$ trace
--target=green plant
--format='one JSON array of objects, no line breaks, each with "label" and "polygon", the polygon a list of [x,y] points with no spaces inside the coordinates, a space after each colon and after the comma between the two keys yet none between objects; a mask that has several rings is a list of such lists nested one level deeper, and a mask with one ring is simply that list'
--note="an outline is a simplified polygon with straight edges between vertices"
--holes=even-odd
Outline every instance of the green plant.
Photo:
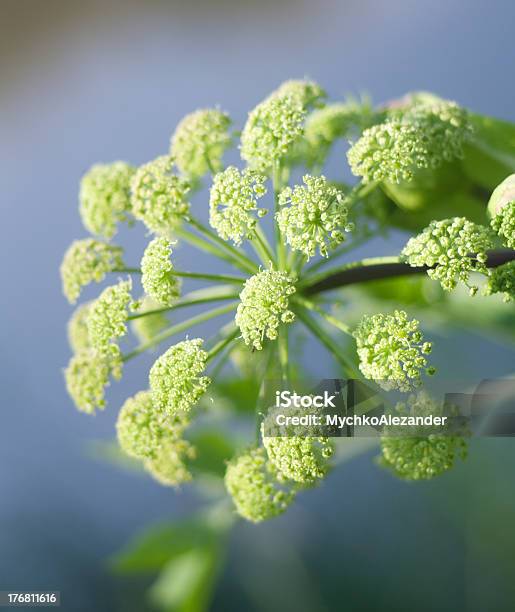
[{"label": "green plant", "polygon": [[[228,115],[216,109],[199,110],[183,119],[172,136],[170,152],[137,168],[121,162],[93,166],[81,181],[80,210],[85,228],[106,241],[114,237],[118,223],[140,220],[153,235],[138,268],[125,264],[122,248],[94,237],[76,241],[69,248],[61,266],[64,294],[74,303],[87,283],[102,281],[110,272],[130,276],[105,289],[96,300],[79,307],[69,324],[69,336],[74,355],[66,371],[67,387],[79,410],[90,413],[105,407],[104,390],[110,378],[121,379],[124,363],[178,335],[180,339],[156,359],[143,390],[124,405],[117,423],[121,449],[139,460],[161,483],[177,485],[205,472],[225,473],[225,484],[239,515],[256,522],[281,514],[304,486],[311,486],[328,472],[334,454],[327,438],[281,438],[259,435],[260,415],[255,415],[258,439],[235,443],[228,432],[195,429],[214,409],[205,398],[230,398],[228,414],[251,413],[261,392],[256,381],[276,374],[287,384],[297,367],[290,348],[301,328],[314,335],[331,354],[342,377],[369,379],[388,389],[411,393],[436,371],[429,361],[432,343],[426,340],[418,321],[399,308],[364,314],[357,321],[338,307],[360,288],[372,299],[378,281],[390,283],[390,294],[409,304],[397,279],[425,274],[449,293],[463,282],[473,300],[483,277],[483,295],[503,293],[506,300],[514,299],[515,185],[515,126],[478,115],[429,93],[416,93],[374,109],[367,100],[327,103],[325,92],[313,81],[287,81],[250,112],[239,138],[243,168],[223,165],[224,152],[238,143]],[[399,444],[385,433],[382,445],[383,463],[401,478],[428,478],[448,470],[466,445],[462,435],[448,440],[447,447],[418,444],[420,432]],[[219,274],[178,269],[172,258],[176,242],[182,241],[215,257],[234,271]],[[398,229],[412,233],[399,255],[352,260],[352,251],[377,237]],[[347,156],[351,172],[360,179],[353,185],[320,174],[337,141],[351,140]],[[237,379],[230,391],[208,370],[219,372],[228,359],[254,392],[238,407]],[[209,340],[190,337],[194,326],[229,313],[234,318]],[[209,226],[200,221],[189,199],[210,183]],[[169,324],[168,315],[197,304],[207,309],[181,322]],[[132,328],[141,343],[123,354],[118,341]],[[181,295],[182,279],[205,282],[210,286]],[[135,301],[130,295],[140,276],[144,297]],[[329,302],[322,297],[328,290],[337,290]],[[300,168],[306,174],[294,184]],[[416,288],[418,307],[424,301]]]}]

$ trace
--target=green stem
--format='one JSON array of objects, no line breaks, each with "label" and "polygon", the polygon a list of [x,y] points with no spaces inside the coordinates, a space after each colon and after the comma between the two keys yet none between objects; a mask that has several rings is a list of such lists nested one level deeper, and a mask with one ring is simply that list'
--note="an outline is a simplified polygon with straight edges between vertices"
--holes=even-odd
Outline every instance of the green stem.
[{"label": "green stem", "polygon": [[137,313],[129,316],[127,320],[132,320],[147,316],[175,310],[181,308],[202,304],[238,298],[239,294],[235,292],[228,292],[217,294],[210,293],[205,295],[204,296],[202,291],[187,294],[170,306],[160,308]]},{"label": "green stem", "polygon": [[193,326],[207,321],[213,318],[230,312],[238,306],[238,301],[233,303],[202,313],[170,327],[162,331],[147,342],[143,343],[131,352],[121,358],[126,362],[149,349],[153,348],[166,339],[188,329]]},{"label": "green stem", "polygon": [[[284,241],[276,219],[274,224],[275,232],[275,236],[278,266],[279,270],[285,270],[286,266],[286,255]],[[279,195],[282,189],[282,182],[280,162],[277,162],[274,167],[272,178],[274,194],[275,210],[275,216],[279,211]]]},{"label": "green stem", "polygon": [[178,271],[174,269],[170,274],[174,276],[195,279],[238,284],[243,284],[246,279],[242,277],[230,275],[209,274],[205,273],[198,273],[186,272]]},{"label": "green stem", "polygon": [[237,263],[231,255],[210,242],[207,241],[201,237],[189,231],[183,227],[174,228],[174,234],[189,244],[198,248],[214,256],[224,260],[248,273],[247,267],[242,267],[238,262]]},{"label": "green stem", "polygon": [[289,371],[288,348],[288,329],[283,325],[279,327],[278,338],[278,352],[281,374],[281,379],[283,384],[287,384],[289,380]]},{"label": "green stem", "polygon": [[323,258],[310,265],[306,269],[306,273],[311,274],[329,263],[331,263],[337,258],[353,250],[366,242],[375,235],[371,233],[355,239],[349,242],[344,243],[334,250],[329,257]]},{"label": "green stem", "polygon": [[122,273],[137,274],[141,274],[141,272],[140,268],[126,267],[120,267],[122,268],[117,268],[112,270],[113,273]]},{"label": "green stem", "polygon": [[253,274],[257,271],[257,265],[242,252],[223,240],[215,233],[206,227],[196,219],[191,216],[187,218],[191,225],[212,242],[232,256],[235,264]]},{"label": "green stem", "polygon": [[264,265],[268,267],[271,261],[276,266],[276,260],[271,247],[264,233],[259,225],[257,225],[254,231],[254,235],[257,243],[251,242],[263,262]]},{"label": "green stem", "polygon": [[360,377],[359,371],[347,355],[346,356],[340,347],[318,322],[303,308],[299,308],[295,311],[299,318],[312,333],[328,350],[336,359],[342,367],[351,377],[356,378]]},{"label": "green stem", "polygon": [[223,338],[214,345],[208,352],[208,356],[207,361],[209,362],[219,354],[227,346],[237,337],[240,332],[239,328],[233,323],[231,325],[232,330]]},{"label": "green stem", "polygon": [[297,295],[292,299],[309,310],[313,310],[319,314],[329,323],[338,329],[350,336],[353,337],[353,332],[351,328],[340,320],[327,312],[316,303],[301,296]]},{"label": "green stem", "polygon": [[381,257],[377,257],[367,258],[352,262],[342,264],[338,266],[314,275],[309,275],[303,278],[299,285],[299,289],[303,289],[319,283],[325,279],[336,274],[353,269],[361,268],[365,268],[369,266],[375,266],[379,264],[397,264],[401,261],[399,256],[385,256]]}]

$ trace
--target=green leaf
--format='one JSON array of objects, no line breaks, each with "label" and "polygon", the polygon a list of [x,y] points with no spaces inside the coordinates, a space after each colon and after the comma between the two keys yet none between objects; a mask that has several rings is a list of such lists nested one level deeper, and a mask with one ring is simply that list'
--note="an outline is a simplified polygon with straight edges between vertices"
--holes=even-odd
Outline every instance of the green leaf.
[{"label": "green leaf", "polygon": [[195,431],[188,437],[197,450],[197,456],[195,460],[191,462],[191,469],[195,472],[201,472],[215,475],[221,477],[225,474],[226,462],[235,454],[235,445],[223,432],[204,429],[200,431]]},{"label": "green leaf", "polygon": [[221,565],[221,552],[219,544],[214,542],[188,551],[175,557],[167,564],[150,590],[149,594],[152,602],[161,609],[167,612],[202,612],[208,609],[211,599],[217,575]]}]

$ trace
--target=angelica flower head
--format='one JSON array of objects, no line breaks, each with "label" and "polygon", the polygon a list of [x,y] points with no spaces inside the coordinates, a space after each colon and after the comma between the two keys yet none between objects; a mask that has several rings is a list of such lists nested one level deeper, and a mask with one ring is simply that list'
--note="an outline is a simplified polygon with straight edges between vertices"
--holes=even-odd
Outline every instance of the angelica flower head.
[{"label": "angelica flower head", "polygon": [[121,281],[116,285],[107,287],[91,305],[87,321],[89,339],[91,346],[104,355],[119,349],[113,342],[127,333],[127,324],[129,313],[129,308],[132,302],[131,292],[132,284],[130,279],[126,281]]},{"label": "angelica flower head", "polygon": [[434,101],[415,105],[406,111],[399,111],[382,123],[365,130],[359,140],[352,146],[347,155],[352,172],[356,175],[363,177],[363,182],[378,181],[400,182],[411,180],[418,169],[434,169],[446,162],[462,157],[464,144],[471,138],[472,129],[466,111],[454,103],[445,101]]},{"label": "angelica flower head", "polygon": [[432,344],[425,342],[417,320],[409,320],[405,311],[394,311],[394,314],[386,314],[364,315],[354,333],[360,362],[359,367],[364,376],[368,379],[376,381],[381,387],[388,390],[395,389],[406,391],[420,384],[420,372],[425,369],[428,374],[433,374],[435,369],[427,367],[428,363],[425,356],[431,352]]},{"label": "angelica flower head", "polygon": [[153,405],[152,396],[149,391],[141,391],[126,400],[119,413],[116,426],[118,442],[123,451],[130,456],[140,459],[152,459],[156,457],[163,444],[170,440],[174,440],[184,430],[185,422],[177,420],[163,419],[162,414],[157,411]]},{"label": "angelica flower head", "polygon": [[82,288],[92,282],[101,282],[108,273],[123,268],[122,248],[90,238],[73,241],[65,254],[60,268],[63,290],[64,294],[70,303],[75,303],[80,295]]},{"label": "angelica flower head", "polygon": [[492,233],[489,228],[474,223],[464,218],[457,217],[433,222],[418,235],[410,239],[400,254],[410,266],[429,266],[428,277],[439,281],[444,290],[451,291],[461,280],[469,289],[473,296],[477,291],[477,286],[468,284],[471,272],[489,273],[486,266],[487,258],[487,250],[493,246]]},{"label": "angelica flower head", "polygon": [[289,308],[289,298],[295,292],[294,279],[285,272],[270,269],[261,271],[246,280],[244,287],[240,295],[240,303],[237,308],[235,319],[246,345],[251,345],[255,349],[260,351],[263,347],[263,341],[265,337],[271,340],[277,339],[279,324],[284,323],[292,323],[295,317],[293,313]]},{"label": "angelica flower head", "polygon": [[484,295],[491,295],[497,293],[502,293],[504,302],[515,301],[515,259],[491,270],[487,283],[484,288]]},{"label": "angelica flower head", "polygon": [[65,371],[65,378],[67,390],[79,410],[92,415],[97,408],[104,409],[106,404],[104,394],[105,387],[109,384],[109,377],[110,373],[115,378],[120,378],[122,366],[120,356],[112,353],[107,356],[101,355],[93,349],[83,349],[72,357]]},{"label": "angelica flower head", "polygon": [[238,514],[249,521],[256,523],[270,519],[283,513],[294,499],[295,493],[277,480],[276,470],[271,463],[267,461],[265,452],[263,448],[257,448],[244,453],[236,457],[228,464],[224,480],[226,488],[232,498]]},{"label": "angelica flower head", "polygon": [[283,82],[268,98],[291,96],[297,99],[302,107],[305,109],[315,106],[320,106],[323,100],[327,95],[324,89],[319,86],[316,82],[304,79],[293,79]]},{"label": "angelica flower head", "polygon": [[488,212],[491,218],[491,225],[494,230],[500,237],[505,245],[510,248],[515,249],[515,174],[511,174],[493,191],[488,204]]},{"label": "angelica flower head", "polygon": [[[162,312],[157,312],[152,314],[145,314],[145,316],[134,318],[131,322],[131,329],[141,343],[151,343],[159,333],[169,326],[169,321],[166,315]],[[159,310],[160,305],[151,298],[146,295],[139,303],[136,313],[147,313],[148,311]]]},{"label": "angelica flower head", "polygon": [[156,481],[165,486],[177,487],[182,484],[190,481],[192,476],[188,468],[187,461],[195,458],[196,454],[196,450],[188,441],[183,439],[180,435],[175,435],[167,438],[161,445],[155,456],[144,461],[144,467]]},{"label": "angelica flower head", "polygon": [[[465,459],[467,452],[467,444],[463,435],[455,435],[450,426],[413,425],[408,428],[394,425],[385,427],[381,441],[381,448],[382,452],[381,463],[386,467],[392,470],[398,477],[408,480],[416,480],[429,479],[439,475],[452,468],[457,458]],[[424,392],[420,392],[416,395],[411,395],[406,403],[398,403],[395,410],[399,415],[406,416],[425,417],[429,416],[438,417],[444,414],[442,403],[435,402]],[[447,411],[455,415],[456,411],[448,407]]]},{"label": "angelica flower head", "polygon": [[257,171],[268,174],[278,162],[290,152],[294,143],[303,133],[306,111],[298,95],[272,95],[257,106],[250,113],[241,135],[241,156],[251,168]]},{"label": "angelica flower head", "polygon": [[85,349],[90,348],[89,336],[88,334],[87,321],[92,303],[91,301],[83,304],[76,308],[69,321],[67,328],[69,344],[73,352],[77,353]]},{"label": "angelica flower head", "polygon": [[173,266],[170,260],[170,256],[172,252],[172,245],[170,241],[163,237],[156,237],[147,246],[141,261],[142,284],[146,294],[152,298],[158,303],[164,306],[169,306],[179,297],[181,285],[180,279],[173,272]]},{"label": "angelica flower head", "polygon": [[172,136],[170,153],[175,158],[178,169],[187,176],[196,179],[201,177],[209,171],[216,172],[222,168],[222,158],[225,151],[233,143],[229,130],[232,121],[227,114],[217,109],[201,109],[187,115],[181,120]]},{"label": "angelica flower head", "polygon": [[96,235],[108,239],[112,238],[117,230],[117,223],[128,219],[131,210],[130,195],[130,182],[135,170],[133,166],[121,161],[108,164],[94,164],[83,177],[80,184],[79,203],[79,210],[83,223],[87,230]]},{"label": "angelica flower head", "polygon": [[210,224],[223,240],[232,240],[236,245],[240,245],[244,237],[251,238],[257,222],[254,212],[259,218],[268,213],[266,209],[257,208],[257,200],[267,194],[265,185],[266,177],[246,168],[242,173],[235,166],[230,166],[222,172],[215,175],[210,192]]},{"label": "angelica flower head", "polygon": [[151,232],[162,234],[167,234],[179,225],[184,217],[188,214],[190,206],[187,197],[190,187],[189,181],[173,173],[174,160],[172,156],[163,155],[137,169],[131,181],[132,203],[132,210],[135,217],[143,222]]},{"label": "angelica flower head", "polygon": [[149,379],[154,405],[160,412],[174,415],[183,412],[188,412],[206,391],[211,381],[207,376],[203,376],[207,361],[208,353],[202,349],[203,339],[185,340],[171,347],[155,361],[150,371]]},{"label": "angelica flower head", "polygon": [[[316,431],[306,431],[306,427],[298,427],[290,425],[280,427],[276,423],[276,418],[279,409],[273,409],[264,419],[261,426],[262,441],[269,459],[277,470],[280,477],[302,484],[312,484],[326,475],[329,468],[328,460],[334,452],[334,448],[329,438],[322,435],[314,435]],[[290,410],[280,409],[280,414],[290,416],[300,416],[299,409],[291,408]],[[303,408],[302,415],[310,414],[307,410]],[[317,411],[313,410],[313,415],[318,416]]]},{"label": "angelica flower head", "polygon": [[322,256],[327,257],[329,250],[334,248],[344,241],[344,231],[352,230],[352,225],[347,223],[348,211],[345,201],[345,196],[339,189],[329,184],[324,176],[317,177],[305,175],[303,179],[304,186],[287,187],[279,194],[279,204],[281,208],[276,217],[280,229],[291,248],[304,253],[309,259],[315,255],[317,248]]}]

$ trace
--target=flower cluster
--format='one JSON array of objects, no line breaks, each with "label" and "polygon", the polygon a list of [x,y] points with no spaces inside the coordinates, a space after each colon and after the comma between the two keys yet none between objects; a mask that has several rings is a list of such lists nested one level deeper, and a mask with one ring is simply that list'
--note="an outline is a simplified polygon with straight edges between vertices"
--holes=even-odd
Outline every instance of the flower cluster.
[{"label": "flower cluster", "polygon": [[[131,322],[131,329],[141,343],[147,343],[151,344],[159,333],[169,326],[169,321],[164,312],[157,312],[152,314],[148,314],[135,318]],[[146,295],[140,302],[135,314],[140,314],[159,309],[159,304]]]},{"label": "flower cluster", "polygon": [[418,169],[435,169],[443,163],[462,157],[464,144],[471,138],[472,129],[466,111],[454,103],[445,101],[434,101],[415,105],[406,111],[397,111],[383,123],[371,127],[365,130],[360,138],[350,149],[347,156],[352,171],[355,175],[363,177],[364,182],[377,181],[401,182],[411,180]]},{"label": "flower cluster", "polygon": [[384,389],[398,389],[402,391],[407,391],[420,383],[420,372],[425,369],[428,374],[434,373],[434,368],[429,368],[425,356],[431,352],[431,343],[425,342],[417,320],[409,320],[405,311],[394,311],[394,314],[385,314],[365,315],[354,332],[360,362],[359,367],[364,376],[368,379],[376,381]]},{"label": "flower cluster", "polygon": [[181,285],[180,280],[173,272],[173,266],[170,260],[170,256],[172,252],[172,246],[170,241],[163,237],[156,237],[147,246],[141,261],[142,283],[145,293],[162,306],[169,306],[179,297]]},{"label": "flower cluster", "polygon": [[461,217],[457,217],[440,221],[434,221],[418,235],[410,239],[402,251],[401,255],[408,264],[415,267],[426,266],[430,268],[427,273],[431,279],[438,280],[443,288],[448,291],[454,289],[460,280],[468,287],[472,295],[477,292],[477,286],[469,285],[470,272],[479,272],[488,275],[488,270],[486,266],[487,256],[487,250],[493,246],[492,233],[489,228],[476,224]]},{"label": "flower cluster", "polygon": [[283,513],[294,499],[296,493],[278,482],[276,470],[266,458],[265,450],[260,448],[249,451],[236,457],[228,464],[225,476],[225,486],[232,498],[238,513],[244,518],[255,523],[270,519]]},{"label": "flower cluster", "polygon": [[203,339],[194,339],[180,342],[170,348],[156,360],[150,371],[149,379],[150,387],[155,408],[161,412],[173,415],[182,412],[188,412],[206,391],[211,381],[207,376],[201,376],[205,369],[208,357],[208,353],[202,349]]},{"label": "flower cluster", "polygon": [[76,308],[69,321],[67,329],[69,344],[73,352],[77,353],[85,349],[91,348],[87,325],[87,321],[92,303],[91,301],[82,304]]},{"label": "flower cluster", "polygon": [[230,166],[222,172],[215,175],[210,192],[210,224],[223,240],[232,240],[236,245],[240,245],[243,237],[251,238],[257,222],[254,213],[261,217],[268,213],[266,209],[257,208],[257,200],[267,194],[265,185],[266,177],[248,169],[241,172],[234,166]]},{"label": "flower cluster", "polygon": [[173,173],[174,160],[172,156],[161,156],[137,169],[131,181],[131,190],[132,194],[131,201],[133,215],[144,223],[150,231],[160,234],[167,234],[178,226],[189,211],[190,206],[187,197],[190,187],[189,181]]},{"label": "flower cluster", "polygon": [[250,113],[241,135],[241,157],[248,163],[251,168],[263,173],[269,173],[279,161],[290,152],[294,143],[303,133],[303,129],[306,112],[298,95],[274,95],[262,102]]},{"label": "flower cluster", "polygon": [[63,290],[64,294],[70,303],[75,303],[80,295],[82,288],[92,282],[101,282],[107,273],[123,269],[122,248],[89,238],[75,241],[71,244],[65,254],[60,268]]},{"label": "flower cluster", "polygon": [[121,378],[121,360],[119,355],[113,354],[106,357],[101,355],[93,349],[83,349],[72,357],[65,371],[65,378],[67,390],[79,410],[92,415],[96,408],[103,409],[106,404],[104,395],[105,388],[108,384],[110,374],[116,379]]},{"label": "flower cluster", "polygon": [[146,461],[144,464],[145,469],[149,472],[156,481],[165,486],[169,486],[176,487],[191,480],[192,476],[187,466],[187,461],[195,458],[196,454],[195,448],[186,440],[179,436],[175,436],[163,442],[162,446],[154,459]]},{"label": "flower cluster", "polygon": [[94,164],[83,177],[80,185],[79,200],[80,204],[79,209],[82,220],[86,229],[93,234],[109,239],[115,235],[118,222],[127,220],[131,209],[130,194],[130,182],[135,170],[133,166],[121,161],[117,161],[110,164]]},{"label": "flower cluster", "polygon": [[[329,468],[328,461],[334,451],[333,445],[328,437],[314,434],[323,432],[306,431],[305,427],[288,426],[278,427],[275,418],[278,410],[271,410],[261,424],[261,434],[264,447],[271,462],[276,468],[280,478],[287,479],[305,485],[309,485],[326,476]],[[289,416],[301,416],[299,409],[292,408],[290,411],[281,409],[281,414]],[[311,410],[302,409],[302,415],[315,414],[316,410]]]},{"label": "flower cluster", "polygon": [[487,283],[484,288],[485,295],[490,295],[502,292],[504,301],[507,302],[515,301],[515,259],[504,264],[493,269],[490,273]]},{"label": "flower cluster", "polygon": [[87,321],[89,340],[92,347],[102,355],[114,354],[118,348],[114,341],[127,333],[128,310],[132,302],[131,292],[132,284],[130,279],[126,281],[121,281],[116,285],[107,287],[91,305]]},{"label": "flower cluster", "polygon": [[243,339],[247,345],[251,345],[255,349],[260,351],[263,347],[263,341],[265,337],[271,340],[277,339],[279,324],[284,323],[292,323],[295,316],[289,308],[289,297],[295,292],[294,279],[284,272],[270,269],[262,271],[249,278],[246,282],[240,296],[241,301],[237,309],[235,320],[241,332]]},{"label": "flower cluster", "polygon": [[348,211],[345,201],[345,196],[339,189],[329,184],[324,176],[317,177],[306,175],[303,179],[304,186],[287,187],[279,194],[279,203],[282,209],[276,214],[277,223],[287,242],[292,248],[305,254],[309,259],[315,255],[317,248],[322,256],[327,257],[329,249],[333,249],[344,241],[344,231],[352,230],[352,225],[347,223]]},{"label": "flower cluster", "polygon": [[175,159],[177,166],[181,172],[192,179],[200,178],[210,171],[214,173],[220,170],[222,166],[222,158],[225,151],[233,142],[229,131],[231,120],[227,114],[217,109],[201,109],[187,115],[181,120],[172,136],[170,152]]},{"label": "flower cluster", "polygon": [[327,95],[324,89],[319,86],[316,82],[304,79],[292,79],[284,82],[275,90],[271,93],[268,99],[290,96],[297,99],[300,105],[305,109],[322,105],[322,101]]},{"label": "flower cluster", "polygon": [[[467,444],[463,435],[456,435],[452,430],[450,424],[440,428],[423,425],[409,426],[408,434],[405,427],[391,425],[386,428],[381,439],[382,464],[393,471],[398,477],[408,480],[430,479],[443,473],[453,467],[456,458],[465,458],[467,453]],[[434,416],[441,416],[445,413],[442,404],[434,401],[423,391],[416,395],[412,395],[406,403],[398,403],[395,411],[400,415],[420,417]],[[447,411],[451,416],[455,413],[448,406]]]}]

